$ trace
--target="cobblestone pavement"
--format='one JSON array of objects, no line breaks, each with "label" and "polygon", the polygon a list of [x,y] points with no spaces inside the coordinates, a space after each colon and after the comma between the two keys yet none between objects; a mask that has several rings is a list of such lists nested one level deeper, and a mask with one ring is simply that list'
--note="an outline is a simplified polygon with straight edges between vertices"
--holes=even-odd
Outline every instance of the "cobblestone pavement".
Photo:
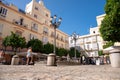
[{"label": "cobblestone pavement", "polygon": [[113,68],[109,65],[98,65],[100,66],[94,65],[81,65],[67,66],[61,65],[63,66],[47,66],[44,64],[37,64],[33,66],[31,65],[0,65],[0,80],[120,80],[120,68]]}]

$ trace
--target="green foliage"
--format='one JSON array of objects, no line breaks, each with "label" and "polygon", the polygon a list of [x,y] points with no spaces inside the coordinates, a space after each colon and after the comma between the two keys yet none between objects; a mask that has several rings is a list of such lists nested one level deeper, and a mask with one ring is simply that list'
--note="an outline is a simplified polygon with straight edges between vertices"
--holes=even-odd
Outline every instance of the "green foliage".
[{"label": "green foliage", "polygon": [[44,45],[44,53],[49,54],[49,53],[53,53],[53,45],[49,43],[48,43]]},{"label": "green foliage", "polygon": [[76,56],[79,57],[80,57],[80,53],[77,49],[76,51]]},{"label": "green foliage", "polygon": [[4,38],[2,44],[5,48],[6,47],[10,45],[9,43],[10,41],[9,36],[8,36]]},{"label": "green foliage", "polygon": [[103,51],[101,50],[99,51],[98,52],[99,56],[103,55]]},{"label": "green foliage", "polygon": [[75,47],[70,48],[69,54],[71,56],[69,57],[74,57],[75,53],[74,48]]},{"label": "green foliage", "polygon": [[24,37],[20,37],[20,47],[22,48],[26,48],[26,39]]},{"label": "green foliage", "polygon": [[[74,57],[75,55],[75,48],[73,47],[71,47],[69,53],[70,57]],[[77,49],[76,52],[76,57],[80,57],[80,53]]]},{"label": "green foliage", "polygon": [[105,11],[106,15],[102,22],[100,29],[100,32],[103,39],[105,41],[119,42],[120,40],[120,36],[117,35],[120,35],[120,0],[106,0]]},{"label": "green foliage", "polygon": [[110,41],[108,43],[107,41],[105,45],[103,45],[103,47],[104,49],[114,45],[114,42]]},{"label": "green foliage", "polygon": [[57,52],[57,55],[60,56],[66,56],[68,52],[67,50],[63,48],[59,48]]},{"label": "green foliage", "polygon": [[11,31],[11,35],[6,37],[3,39],[3,44],[2,42],[3,46],[8,47],[6,46],[11,46],[14,52],[15,51],[16,52],[19,47],[22,48],[24,47],[26,43],[25,38],[22,37],[12,32]]},{"label": "green foliage", "polygon": [[27,47],[32,47],[33,52],[42,52],[43,48],[43,44],[40,40],[36,39],[31,39],[29,42],[28,40]]}]

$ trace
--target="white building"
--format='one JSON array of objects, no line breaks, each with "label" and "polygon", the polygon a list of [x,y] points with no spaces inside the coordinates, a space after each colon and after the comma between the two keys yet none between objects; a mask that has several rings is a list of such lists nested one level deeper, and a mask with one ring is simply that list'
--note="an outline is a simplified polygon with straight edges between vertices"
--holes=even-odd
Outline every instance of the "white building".
[{"label": "white building", "polygon": [[[103,45],[104,43],[102,38],[101,38],[99,30],[101,22],[103,19],[105,15],[106,14],[102,15],[96,17],[98,26],[93,28],[90,28],[90,34],[81,36],[80,35],[76,42],[77,50],[78,48],[80,52],[88,57],[98,57],[99,55],[98,56],[98,51],[103,50]],[[72,37],[69,37],[69,47],[74,47],[75,46],[75,42],[70,38]]]}]

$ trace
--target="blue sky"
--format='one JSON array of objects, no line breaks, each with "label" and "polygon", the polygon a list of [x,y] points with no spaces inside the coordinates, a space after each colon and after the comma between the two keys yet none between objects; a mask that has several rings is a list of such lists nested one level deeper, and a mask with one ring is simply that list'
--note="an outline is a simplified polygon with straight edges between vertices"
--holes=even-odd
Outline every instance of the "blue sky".
[{"label": "blue sky", "polygon": [[[58,17],[62,17],[62,19],[63,19],[61,24],[59,28],[61,30],[66,33],[70,35],[74,32],[75,32],[80,35],[84,35],[89,34],[89,28],[91,27],[95,27],[97,26],[96,17],[97,16],[103,14],[104,14],[104,7],[106,0],[43,0],[46,7],[47,8],[50,10],[52,15],[56,14]],[[7,0],[5,1],[10,2],[14,4],[19,8],[25,10],[25,8],[26,4],[30,2],[32,0]],[[40,0],[36,0],[38,1]]]}]

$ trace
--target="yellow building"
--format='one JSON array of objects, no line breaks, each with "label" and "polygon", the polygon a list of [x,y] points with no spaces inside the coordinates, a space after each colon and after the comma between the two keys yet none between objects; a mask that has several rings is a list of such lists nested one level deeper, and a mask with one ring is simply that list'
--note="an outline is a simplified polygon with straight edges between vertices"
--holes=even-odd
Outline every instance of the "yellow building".
[{"label": "yellow building", "polygon": [[[11,34],[11,30],[12,31],[17,34],[21,35],[21,36],[26,38],[26,41],[28,41],[33,38],[35,39],[39,39],[40,40],[45,44],[48,42],[52,44],[54,43],[54,28],[52,27],[50,22],[51,18],[51,14],[49,10],[45,7],[43,2],[42,0],[38,2],[35,1],[37,0],[32,0],[31,2],[26,5],[25,11],[22,10],[17,8],[15,5],[11,4],[5,4],[5,3],[1,1],[0,4],[0,44],[2,43],[2,39],[7,36]],[[63,48],[68,49],[68,34],[65,33],[57,29],[56,32],[56,46],[59,47]]]}]

